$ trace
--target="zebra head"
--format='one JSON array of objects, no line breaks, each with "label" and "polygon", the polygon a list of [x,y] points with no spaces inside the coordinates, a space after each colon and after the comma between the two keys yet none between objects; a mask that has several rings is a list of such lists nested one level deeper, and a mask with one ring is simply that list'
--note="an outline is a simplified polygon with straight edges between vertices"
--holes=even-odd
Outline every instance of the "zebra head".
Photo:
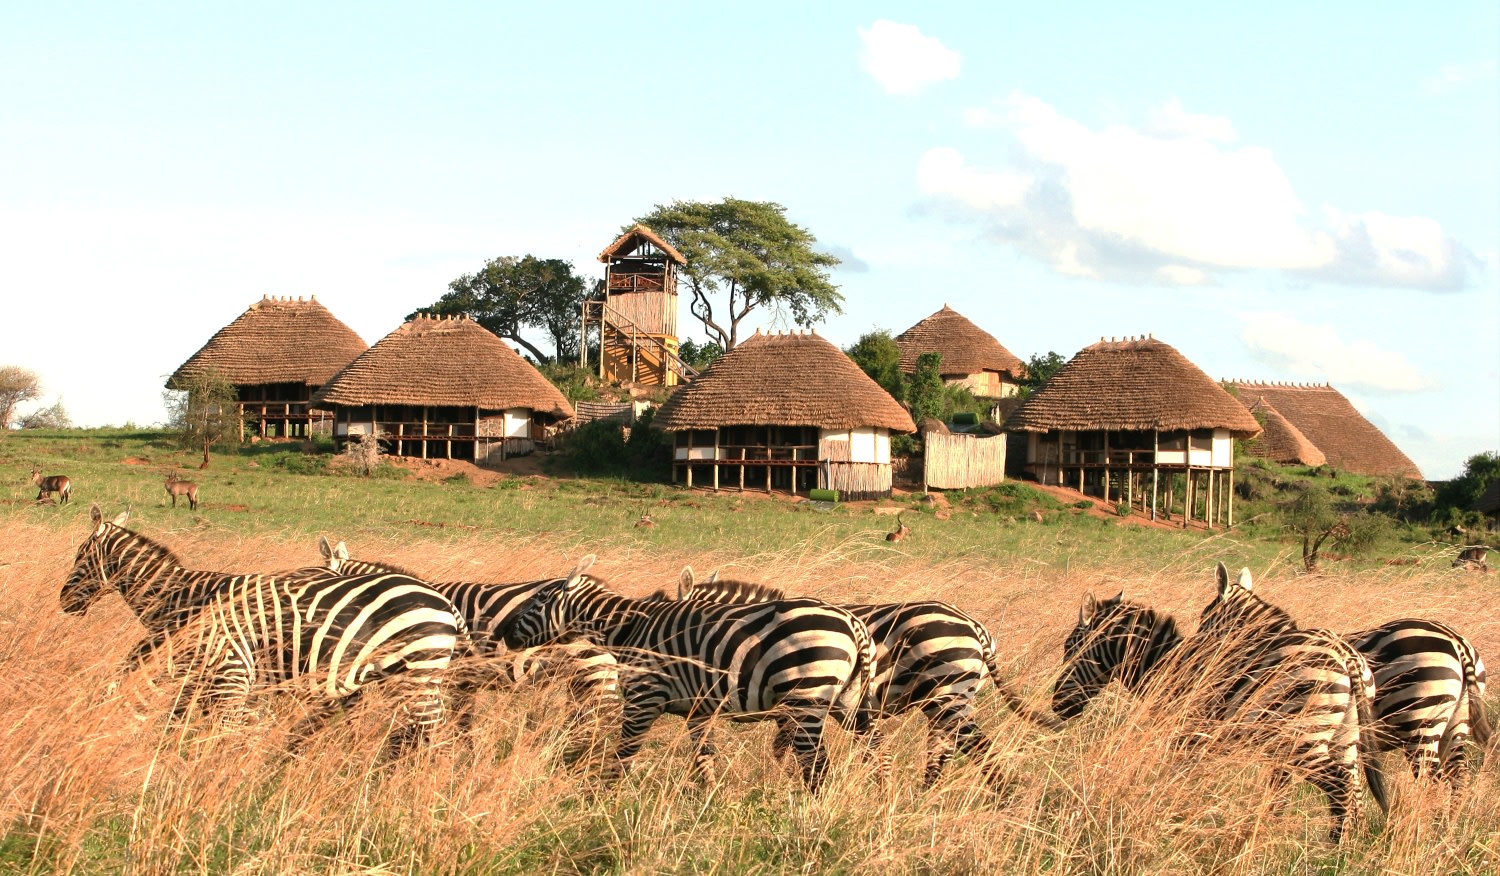
[{"label": "zebra head", "polygon": [[112,521],[106,522],[98,505],[93,503],[90,514],[94,530],[80,546],[75,557],[75,563],[60,593],[59,600],[62,611],[71,614],[83,614],[110,582],[111,575],[115,573],[116,562],[114,544],[120,537],[129,514],[129,510],[119,513]]},{"label": "zebra head", "polygon": [[528,648],[576,638],[588,632],[585,619],[578,610],[589,597],[607,593],[599,583],[585,574],[594,562],[594,555],[586,555],[567,578],[557,579],[543,586],[517,608],[498,632],[508,648]]},{"label": "zebra head", "polygon": [[1124,601],[1122,593],[1100,603],[1091,593],[1085,595],[1077,624],[1064,642],[1064,669],[1053,687],[1052,711],[1064,719],[1075,718],[1110,680],[1117,678],[1128,688],[1134,688],[1161,658],[1182,640],[1173,619],[1146,606]]},{"label": "zebra head", "polygon": [[1286,611],[1266,601],[1253,591],[1254,585],[1249,568],[1243,568],[1232,582],[1227,567],[1221,562],[1216,565],[1217,593],[1212,602],[1204,608],[1200,616],[1199,633],[1219,636],[1258,631],[1279,632],[1296,628],[1296,623]]}]

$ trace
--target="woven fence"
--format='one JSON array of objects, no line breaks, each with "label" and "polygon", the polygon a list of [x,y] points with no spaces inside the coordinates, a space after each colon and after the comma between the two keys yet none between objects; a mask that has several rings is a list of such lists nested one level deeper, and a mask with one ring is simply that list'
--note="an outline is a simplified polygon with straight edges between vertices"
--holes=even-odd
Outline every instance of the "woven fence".
[{"label": "woven fence", "polygon": [[933,430],[923,434],[924,452],[924,482],[926,486],[944,489],[959,489],[996,485],[1004,480],[1007,441],[1004,435],[985,435],[943,433]]},{"label": "woven fence", "polygon": [[626,425],[630,425],[634,420],[634,406],[629,402],[618,403],[598,402],[579,402],[575,404],[576,418],[576,425],[580,425],[598,420],[616,420]]}]

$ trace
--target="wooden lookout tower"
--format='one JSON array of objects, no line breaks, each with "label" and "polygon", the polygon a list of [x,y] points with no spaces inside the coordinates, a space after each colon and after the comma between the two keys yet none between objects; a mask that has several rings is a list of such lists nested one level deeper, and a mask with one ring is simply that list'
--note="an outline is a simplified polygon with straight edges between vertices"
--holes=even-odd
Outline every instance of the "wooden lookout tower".
[{"label": "wooden lookout tower", "polygon": [[580,365],[587,367],[589,330],[597,331],[599,355],[599,375],[604,380],[635,384],[672,386],[695,377],[697,372],[679,357],[677,274],[677,269],[687,263],[679,252],[646,226],[638,224],[625,231],[597,257],[605,266],[605,276],[582,306],[582,336]]}]

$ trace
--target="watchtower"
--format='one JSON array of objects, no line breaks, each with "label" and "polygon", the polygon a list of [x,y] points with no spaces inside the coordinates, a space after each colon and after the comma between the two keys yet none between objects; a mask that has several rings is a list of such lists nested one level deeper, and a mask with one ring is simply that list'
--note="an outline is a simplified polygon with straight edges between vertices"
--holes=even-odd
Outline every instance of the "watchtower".
[{"label": "watchtower", "polygon": [[622,234],[597,257],[605,266],[605,276],[583,305],[580,364],[586,367],[589,330],[597,328],[600,354],[599,373],[602,379],[626,383],[671,386],[695,377],[697,372],[679,357],[677,275],[676,270],[687,263],[680,253],[646,226],[637,224]]}]

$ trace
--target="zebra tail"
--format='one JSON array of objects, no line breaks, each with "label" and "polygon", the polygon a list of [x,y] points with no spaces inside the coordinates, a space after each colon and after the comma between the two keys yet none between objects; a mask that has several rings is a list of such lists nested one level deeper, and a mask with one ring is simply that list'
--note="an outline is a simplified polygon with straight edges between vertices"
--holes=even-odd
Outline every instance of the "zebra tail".
[{"label": "zebra tail", "polygon": [[1000,671],[994,648],[986,648],[984,658],[990,677],[997,691],[1012,711],[1024,718],[1040,726],[1050,730],[1060,730],[1064,725],[1062,720],[1051,714],[1038,712],[1028,707],[1009,686]]},{"label": "zebra tail", "polygon": [[1371,701],[1367,688],[1359,683],[1357,674],[1352,679],[1353,683],[1351,693],[1355,696],[1360,730],[1358,746],[1358,753],[1367,787],[1383,813],[1388,813],[1389,809],[1387,790],[1375,743],[1375,723]]},{"label": "zebra tail", "polygon": [[1493,727],[1487,715],[1477,682],[1473,675],[1465,678],[1465,685],[1467,689],[1469,708],[1470,740],[1481,750],[1487,750],[1492,739]]}]

